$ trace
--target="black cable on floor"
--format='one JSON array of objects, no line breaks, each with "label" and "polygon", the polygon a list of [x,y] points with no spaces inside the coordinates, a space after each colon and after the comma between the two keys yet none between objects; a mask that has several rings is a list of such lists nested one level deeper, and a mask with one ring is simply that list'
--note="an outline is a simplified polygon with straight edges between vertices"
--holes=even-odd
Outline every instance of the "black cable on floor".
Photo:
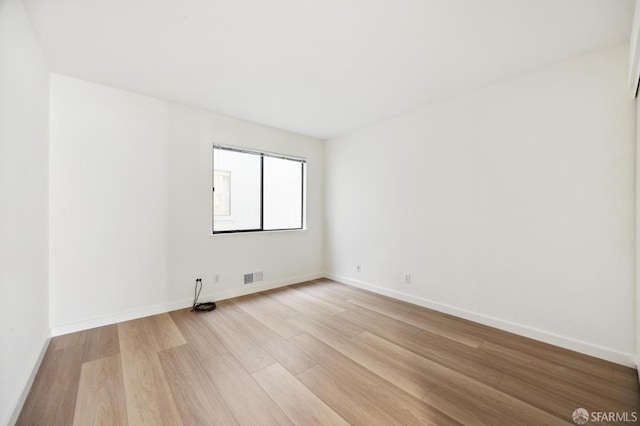
[{"label": "black cable on floor", "polygon": [[197,303],[200,293],[202,289],[202,281],[199,277],[196,281],[194,292],[194,300],[193,305],[191,311],[202,312],[210,312],[216,308],[215,302],[211,302]]}]

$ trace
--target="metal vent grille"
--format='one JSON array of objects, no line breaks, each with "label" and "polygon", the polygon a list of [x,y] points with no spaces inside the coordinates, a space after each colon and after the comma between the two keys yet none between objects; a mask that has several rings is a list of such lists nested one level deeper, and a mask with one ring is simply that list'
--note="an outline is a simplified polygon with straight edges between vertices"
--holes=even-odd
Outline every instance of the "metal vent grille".
[{"label": "metal vent grille", "polygon": [[249,273],[243,275],[244,284],[246,285],[251,283],[258,282],[263,280],[263,273],[264,272],[260,271],[259,272]]}]

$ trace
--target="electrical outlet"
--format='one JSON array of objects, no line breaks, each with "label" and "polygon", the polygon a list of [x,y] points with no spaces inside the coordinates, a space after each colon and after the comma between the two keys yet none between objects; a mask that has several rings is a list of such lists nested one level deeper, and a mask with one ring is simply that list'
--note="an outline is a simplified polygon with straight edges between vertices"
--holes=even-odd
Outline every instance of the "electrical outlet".
[{"label": "electrical outlet", "polygon": [[411,284],[411,275],[409,274],[405,274],[404,283],[407,284]]},{"label": "electrical outlet", "polygon": [[356,266],[356,270],[359,274],[361,271],[361,266],[362,265],[358,264]]}]

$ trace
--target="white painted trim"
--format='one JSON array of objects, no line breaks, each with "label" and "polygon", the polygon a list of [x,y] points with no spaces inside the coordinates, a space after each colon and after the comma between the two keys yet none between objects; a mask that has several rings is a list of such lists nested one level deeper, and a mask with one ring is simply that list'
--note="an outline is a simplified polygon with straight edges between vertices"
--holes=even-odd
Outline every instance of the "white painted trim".
[{"label": "white painted trim", "polygon": [[39,370],[47,350],[51,340],[50,335],[45,341],[38,357],[32,369],[32,371],[28,379],[18,400],[15,404],[12,416],[10,418],[8,425],[15,425],[22,410],[35,379],[36,376]]},{"label": "white painted trim", "polygon": [[[53,327],[51,332],[53,337],[66,334],[144,317],[168,312],[179,309],[190,307],[194,301],[192,297],[161,304],[139,308],[139,309],[114,314],[102,317],[85,320],[61,325]],[[211,300],[218,301],[281,287],[324,277],[325,273],[315,273],[277,281],[246,285],[241,287],[214,292],[206,294],[200,296],[200,300],[205,301]]]},{"label": "white painted trim", "polygon": [[542,330],[522,325],[440,303],[393,290],[386,289],[378,286],[329,273],[326,273],[326,278],[414,304],[469,320],[540,341],[623,365],[636,368],[637,359],[635,354],[625,353],[600,346],[584,342],[568,337],[559,335]]}]

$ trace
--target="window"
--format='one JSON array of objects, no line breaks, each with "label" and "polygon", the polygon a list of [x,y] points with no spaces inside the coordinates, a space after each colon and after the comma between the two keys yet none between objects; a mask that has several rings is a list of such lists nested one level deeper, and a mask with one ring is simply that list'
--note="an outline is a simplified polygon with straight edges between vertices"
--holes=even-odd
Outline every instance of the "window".
[{"label": "window", "polygon": [[253,151],[246,149],[232,147],[214,146],[213,171],[213,234],[226,233],[302,229],[304,225],[304,207],[305,167],[306,163],[304,159],[282,155]]}]

